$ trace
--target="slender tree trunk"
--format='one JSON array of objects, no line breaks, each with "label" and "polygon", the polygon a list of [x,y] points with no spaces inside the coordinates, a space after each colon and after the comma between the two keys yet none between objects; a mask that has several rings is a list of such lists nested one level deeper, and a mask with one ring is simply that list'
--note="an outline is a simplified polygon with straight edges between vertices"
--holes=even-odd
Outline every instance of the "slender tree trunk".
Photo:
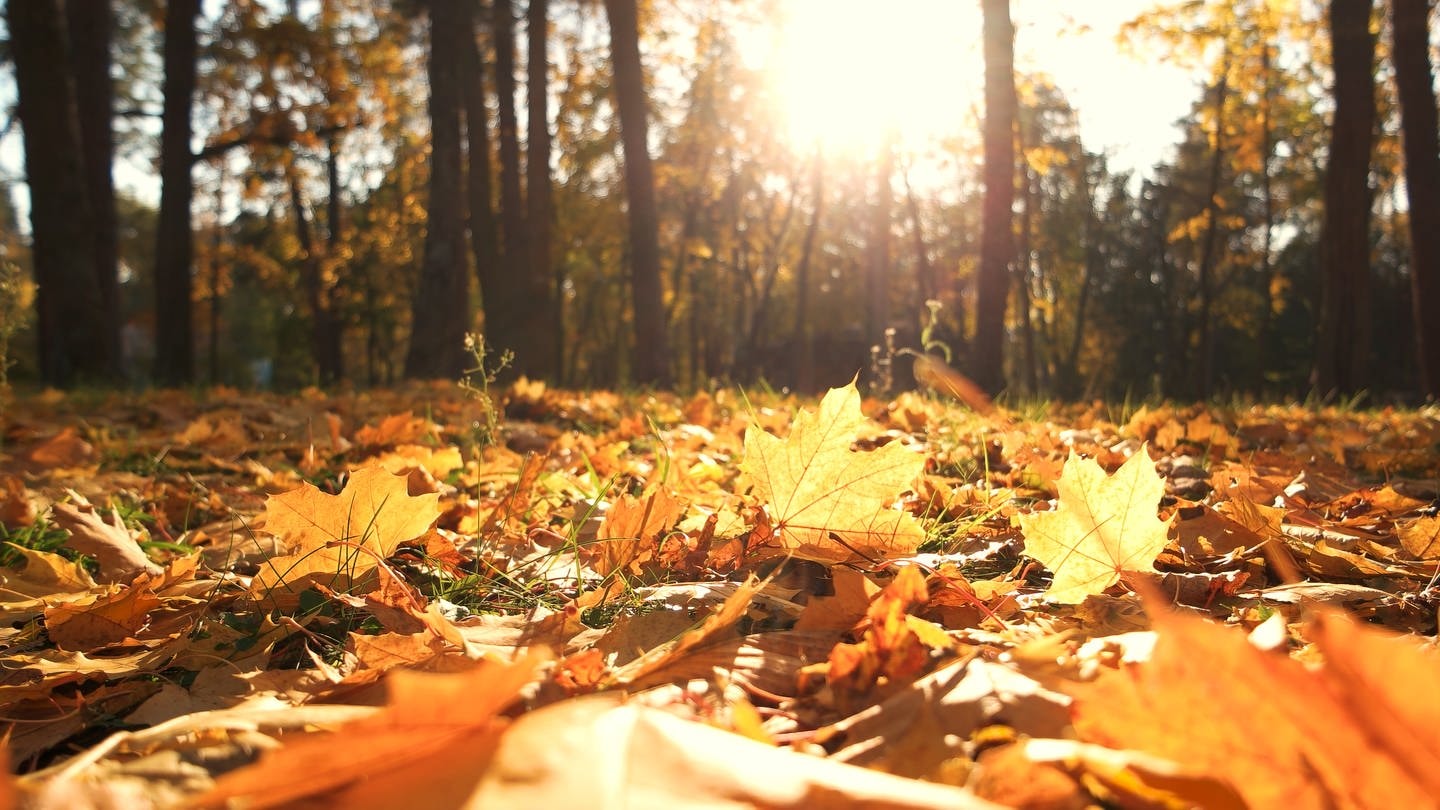
[{"label": "slender tree trunk", "polygon": [[658,239],[658,210],[655,198],[654,177],[648,149],[647,101],[639,49],[637,0],[605,0],[615,78],[616,101],[620,122],[625,169],[632,271],[632,290],[635,330],[635,378],[642,384],[665,385],[669,380],[669,366],[664,319]]},{"label": "slender tree trunk", "polygon": [[312,224],[300,187],[298,175],[292,171],[287,177],[292,213],[295,221],[296,235],[302,254],[302,271],[307,301],[311,316],[312,354],[321,384],[332,384],[340,378],[342,372],[338,331],[330,305],[330,298],[323,272],[321,253],[314,237]]},{"label": "slender tree trunk", "polygon": [[484,62],[476,37],[478,4],[468,3],[469,12],[456,32],[465,79],[462,79],[467,150],[467,191],[470,240],[485,316],[485,334],[492,343],[510,342],[507,326],[505,268],[501,259],[498,225],[494,207],[492,152],[489,117],[485,101]]},{"label": "slender tree trunk", "polygon": [[30,192],[34,274],[38,289],[36,298],[40,369],[45,382],[62,387],[82,379],[103,380],[114,375],[103,298],[96,280],[96,261],[74,81],[69,63],[67,37],[60,5],[53,0],[8,3],[6,17],[15,67],[19,117],[22,124],[26,175]]},{"label": "slender tree trunk", "polygon": [[224,235],[224,230],[221,224],[226,181],[226,173],[222,161],[214,192],[214,221],[211,235],[209,315],[207,348],[208,354],[208,380],[213,386],[221,383],[220,373],[219,338],[222,307],[222,299],[220,291],[223,266],[221,257]]},{"label": "slender tree trunk", "polygon": [[114,98],[110,49],[114,23],[110,0],[70,0],[65,6],[75,77],[76,98],[85,176],[92,217],[95,275],[100,296],[105,340],[101,360],[110,368],[118,371],[123,368],[118,270],[118,234],[113,175],[114,144],[113,135]]},{"label": "slender tree trunk", "polygon": [[816,238],[824,209],[824,162],[822,154],[817,151],[814,160],[811,186],[813,202],[811,217],[806,230],[796,271],[797,297],[795,321],[795,343],[799,352],[797,383],[798,389],[804,393],[815,390],[815,352],[813,331],[810,322],[811,269]]},{"label": "slender tree trunk", "polygon": [[1335,79],[1332,131],[1325,185],[1325,211],[1320,247],[1321,303],[1314,385],[1321,395],[1357,393],[1367,385],[1371,335],[1370,320],[1371,291],[1369,230],[1372,193],[1367,182],[1377,113],[1374,89],[1374,61],[1375,39],[1370,30],[1371,0],[1331,0],[1329,16]]},{"label": "slender tree trunk", "polygon": [[931,260],[920,213],[919,205],[908,177],[908,171],[901,171],[901,178],[904,190],[906,210],[911,221],[912,240],[916,261],[916,288],[920,297],[915,311],[922,311],[926,301],[938,298],[938,291],[934,276],[933,264]]},{"label": "slender tree trunk", "polygon": [[454,32],[466,24],[465,0],[430,0],[431,50],[427,65],[430,87],[429,109],[432,133],[427,230],[419,282],[412,307],[411,336],[405,364],[405,376],[412,378],[455,378],[464,371],[467,361],[463,338],[470,321],[468,278],[465,247],[460,114],[462,103],[458,70],[462,58]]},{"label": "slender tree trunk", "polygon": [[1103,231],[1100,219],[1102,215],[1096,208],[1095,195],[1089,182],[1087,157],[1076,166],[1076,182],[1083,199],[1085,222],[1083,235],[1084,263],[1078,293],[1073,326],[1068,345],[1056,375],[1057,388],[1062,396],[1073,399],[1080,397],[1083,393],[1079,359],[1088,323],[1089,305],[1096,277],[1100,275],[1103,256],[1100,243]]},{"label": "slender tree trunk", "polygon": [[1440,139],[1437,135],[1437,112],[1429,50],[1429,3],[1425,0],[1392,0],[1393,56],[1401,110],[1411,245],[1412,306],[1418,344],[1422,390],[1430,398],[1440,398]]},{"label": "slender tree trunk", "polygon": [[1198,395],[1201,400],[1209,399],[1213,382],[1214,356],[1214,329],[1211,321],[1215,288],[1214,270],[1217,262],[1219,223],[1219,209],[1218,200],[1225,154],[1225,106],[1228,94],[1229,51],[1222,58],[1220,75],[1215,85],[1213,140],[1207,194],[1204,209],[1206,216],[1206,229],[1203,239],[1199,275],[1200,377]]},{"label": "slender tree trunk", "polygon": [[[1032,306],[1030,282],[1036,200],[1038,196],[1034,172],[1026,160],[1021,174],[1022,190],[1022,217],[1019,235],[1020,242],[1015,275],[1016,290],[1018,297],[1017,305],[1021,321],[1021,330],[1023,353],[1022,378],[1029,396],[1039,396],[1039,378],[1037,364],[1035,330],[1031,313]],[[1027,144],[1025,138],[1026,127],[1019,125],[1017,129],[1021,154],[1024,155]]]},{"label": "slender tree trunk", "polygon": [[972,358],[972,370],[975,382],[991,394],[998,393],[1004,386],[1005,312],[1009,289],[1009,267],[1013,259],[1013,206],[1015,177],[1014,130],[1016,97],[1014,83],[1013,50],[1014,31],[1010,17],[1009,0],[982,0],[985,67],[984,177],[985,193],[982,214],[981,256],[978,276],[976,330]]},{"label": "slender tree trunk", "polygon": [[560,364],[557,303],[559,287],[551,251],[552,213],[552,193],[550,167],[551,138],[549,126],[548,0],[530,0],[527,12],[527,106],[526,217],[529,260],[526,284],[530,316],[527,322],[525,354],[522,358],[525,372],[533,377],[554,379]]},{"label": "slender tree trunk", "polygon": [[193,234],[191,224],[192,179],[191,114],[196,83],[197,40],[195,23],[200,10],[200,0],[168,0],[166,7],[164,42],[164,97],[160,160],[161,196],[156,235],[156,263],[154,277],[156,300],[156,334],[155,379],[161,385],[183,385],[192,381],[194,360],[191,265],[193,257]]},{"label": "slender tree trunk", "polygon": [[1275,273],[1273,241],[1275,224],[1275,198],[1272,165],[1275,149],[1275,136],[1273,118],[1274,95],[1275,87],[1271,45],[1264,42],[1262,53],[1263,86],[1260,101],[1262,144],[1261,164],[1263,207],[1263,227],[1261,252],[1260,297],[1263,303],[1258,332],[1260,336],[1256,349],[1261,377],[1259,387],[1262,391],[1273,354],[1271,347],[1271,327],[1274,309],[1272,285]]},{"label": "slender tree trunk", "polygon": [[517,281],[524,278],[530,259],[526,246],[526,227],[518,137],[518,121],[515,104],[516,85],[515,76],[515,18],[512,0],[493,0],[493,47],[495,58],[496,90],[499,127],[498,137],[500,164],[500,211],[502,231],[502,261],[506,274]]},{"label": "slender tree trunk", "polygon": [[890,326],[890,283],[891,241],[893,198],[892,179],[894,164],[894,142],[886,140],[876,167],[874,194],[870,208],[870,221],[868,225],[866,275],[865,339],[873,352],[876,346],[883,352],[887,344],[885,332]]},{"label": "slender tree trunk", "polygon": [[790,193],[783,213],[777,225],[768,234],[767,244],[761,259],[761,271],[765,274],[764,283],[757,291],[756,304],[743,338],[740,367],[746,376],[752,376],[757,372],[764,373],[768,371],[763,361],[765,352],[761,351],[763,336],[770,324],[768,314],[781,264],[780,256],[796,209],[800,188],[800,177],[791,177],[790,182]]}]

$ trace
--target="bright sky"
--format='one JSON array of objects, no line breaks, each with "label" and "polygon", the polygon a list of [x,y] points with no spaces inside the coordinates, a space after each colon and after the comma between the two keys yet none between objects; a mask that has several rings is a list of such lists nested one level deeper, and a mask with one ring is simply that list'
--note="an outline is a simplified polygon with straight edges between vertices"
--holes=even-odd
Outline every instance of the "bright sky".
[{"label": "bright sky", "polygon": [[[782,44],[779,68],[784,104],[793,112],[792,133],[806,140],[824,134],[828,148],[873,149],[890,127],[913,141],[965,131],[979,107],[983,85],[980,4],[974,0],[831,0],[781,0],[793,22]],[[1187,112],[1198,90],[1185,71],[1152,58],[1143,63],[1120,51],[1114,40],[1120,25],[1155,4],[1157,0],[1012,0],[1018,69],[1049,72],[1079,112],[1082,138],[1090,149],[1105,149],[1113,155],[1112,169],[1144,172],[1167,155],[1178,135],[1173,123]],[[147,199],[158,200],[158,182],[149,165],[119,164],[116,170],[117,183]],[[19,127],[0,142],[0,174],[13,181],[23,178]],[[13,81],[0,86],[0,102],[13,105]],[[28,207],[23,185],[18,189],[23,217]]]},{"label": "bright sky", "polygon": [[[821,140],[829,151],[872,153],[890,129],[910,144],[972,128],[973,116],[983,108],[983,69],[980,4],[974,0],[890,0],[879,7],[871,0],[783,0],[782,7],[789,18],[775,67],[783,107],[790,112],[789,131],[801,141]],[[1178,136],[1173,122],[1186,114],[1198,90],[1186,71],[1152,58],[1143,62],[1119,50],[1114,38],[1121,25],[1156,4],[1156,0],[1013,0],[1017,70],[1048,72],[1079,113],[1083,141],[1092,149],[1104,148],[1114,156],[1112,168],[1145,171],[1162,159]]]}]

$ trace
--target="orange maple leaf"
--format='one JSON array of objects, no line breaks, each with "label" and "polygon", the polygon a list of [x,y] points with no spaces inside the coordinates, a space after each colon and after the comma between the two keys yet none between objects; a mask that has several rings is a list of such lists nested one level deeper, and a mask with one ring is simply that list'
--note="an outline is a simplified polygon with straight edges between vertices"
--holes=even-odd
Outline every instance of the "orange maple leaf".
[{"label": "orange maple leaf", "polygon": [[400,544],[424,535],[440,515],[437,493],[409,496],[406,479],[374,466],[355,471],[340,494],[328,495],[307,482],[298,488],[267,499],[264,529],[278,537],[290,553],[267,560],[252,581],[252,592],[258,595],[271,594],[281,587],[296,591],[301,580],[312,576],[354,581],[395,551]]},{"label": "orange maple leaf", "polygon": [[441,674],[397,670],[387,677],[388,699],[385,709],[328,733],[305,734],[264,755],[257,763],[224,775],[211,790],[188,805],[194,807],[244,806],[256,808],[297,805],[305,800],[334,807],[461,807],[476,788],[508,722],[497,715],[536,676],[537,668],[550,657],[542,652],[533,652],[511,665],[487,662],[470,671]]},{"label": "orange maple leaf", "polygon": [[1132,748],[1172,759],[1229,782],[1251,807],[1340,807],[1373,808],[1433,806],[1440,793],[1440,700],[1433,686],[1440,678],[1440,658],[1413,640],[1361,626],[1338,612],[1320,614],[1309,631],[1325,663],[1314,670],[1282,654],[1258,650],[1240,632],[1197,618],[1167,611],[1153,611],[1158,638],[1151,660],[1104,674],[1093,683],[1075,686],[1074,722],[1081,739],[1119,748]]},{"label": "orange maple leaf", "polygon": [[924,538],[924,529],[908,514],[886,506],[911,486],[923,468],[925,457],[893,442],[871,452],[855,452],[850,446],[866,420],[860,408],[860,397],[853,381],[847,387],[830,390],[822,400],[818,412],[799,411],[785,440],[774,436],[755,425],[748,427],[744,437],[745,457],[740,469],[753,481],[757,498],[768,504],[781,550],[799,558],[842,563],[865,557],[892,557],[913,553]]}]

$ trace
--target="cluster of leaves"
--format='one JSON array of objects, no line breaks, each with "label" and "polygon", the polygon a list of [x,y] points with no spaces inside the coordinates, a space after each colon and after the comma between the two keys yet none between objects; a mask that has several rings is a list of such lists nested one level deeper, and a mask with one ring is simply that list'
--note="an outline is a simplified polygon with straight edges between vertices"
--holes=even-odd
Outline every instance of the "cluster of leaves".
[{"label": "cluster of leaves", "polygon": [[0,806],[173,805],[557,806],[709,801],[780,807],[842,801],[889,807],[1277,805],[1422,806],[1440,792],[1433,651],[1440,565],[1440,414],[1261,408],[1221,412],[1167,407],[1115,417],[1100,407],[979,415],[913,394],[865,403],[853,386],[833,390],[812,409],[794,400],[752,399],[743,410],[731,391],[640,398],[560,392],[521,379],[503,393],[502,443],[475,448],[472,430],[491,405],[438,386],[344,396],[158,393],[129,399],[46,394],[23,399],[6,416],[0,515],[9,542],[0,580],[0,714],[15,775],[2,784]]}]

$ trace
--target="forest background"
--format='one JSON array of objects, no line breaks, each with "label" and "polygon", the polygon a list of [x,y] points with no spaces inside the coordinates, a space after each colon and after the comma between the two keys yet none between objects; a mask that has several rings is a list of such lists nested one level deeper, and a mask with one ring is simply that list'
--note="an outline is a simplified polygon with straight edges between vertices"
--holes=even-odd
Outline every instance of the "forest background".
[{"label": "forest background", "polygon": [[[856,66],[822,102],[879,122],[873,138],[819,137],[785,125],[790,103],[752,54],[796,2],[701,0],[488,0],[257,2],[9,2],[5,63],[14,83],[27,170],[0,194],[0,350],[12,377],[56,384],[386,385],[405,377],[457,377],[466,369],[465,333],[480,330],[494,348],[515,352],[510,372],[575,387],[753,381],[811,391],[844,382],[859,368],[883,388],[909,348],[939,353],[989,391],[1058,398],[1356,395],[1403,401],[1440,393],[1440,317],[1440,224],[1440,156],[1427,0],[1267,0],[1160,2],[1118,30],[1116,47],[1195,71],[1195,96],[1164,159],[1139,173],[1082,139],[1076,110],[1052,77],[1017,62],[1009,0],[982,0],[983,48],[966,75],[895,75],[895,40],[944,20],[875,18],[873,40],[852,42]],[[882,104],[890,96],[963,109],[954,130],[918,136],[895,127]],[[162,182],[158,208],[114,189],[116,154],[152,161]],[[27,229],[13,192],[23,180],[31,193]]]}]

